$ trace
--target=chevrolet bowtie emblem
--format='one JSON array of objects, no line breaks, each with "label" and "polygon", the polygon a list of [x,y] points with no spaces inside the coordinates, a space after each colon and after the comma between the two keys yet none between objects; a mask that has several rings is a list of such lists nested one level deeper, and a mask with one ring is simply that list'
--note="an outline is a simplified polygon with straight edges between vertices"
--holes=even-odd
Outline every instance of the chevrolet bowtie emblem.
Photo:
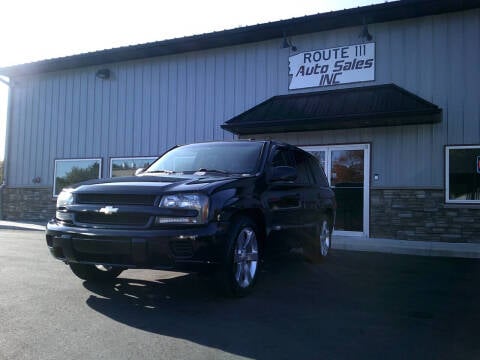
[{"label": "chevrolet bowtie emblem", "polygon": [[119,209],[111,206],[107,206],[100,209],[99,212],[104,214],[106,215],[110,215],[118,212]]}]

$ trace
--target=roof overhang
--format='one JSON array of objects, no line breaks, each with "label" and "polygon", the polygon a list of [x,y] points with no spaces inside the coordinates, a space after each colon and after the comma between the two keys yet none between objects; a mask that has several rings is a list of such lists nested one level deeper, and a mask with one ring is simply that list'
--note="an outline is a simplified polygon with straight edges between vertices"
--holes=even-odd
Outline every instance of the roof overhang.
[{"label": "roof overhang", "polygon": [[0,74],[11,77],[36,74],[118,62],[136,60],[148,58],[223,47],[270,40],[283,37],[284,32],[288,36],[292,36],[362,25],[365,21],[370,24],[393,21],[467,10],[480,7],[480,0],[402,0],[318,14],[227,30],[192,36],[137,45],[104,50],[71,56],[0,68]]},{"label": "roof overhang", "polygon": [[381,85],[334,90],[276,96],[225,122],[221,127],[226,130],[239,135],[306,131],[343,129],[437,123],[441,121],[441,108],[393,84]]}]

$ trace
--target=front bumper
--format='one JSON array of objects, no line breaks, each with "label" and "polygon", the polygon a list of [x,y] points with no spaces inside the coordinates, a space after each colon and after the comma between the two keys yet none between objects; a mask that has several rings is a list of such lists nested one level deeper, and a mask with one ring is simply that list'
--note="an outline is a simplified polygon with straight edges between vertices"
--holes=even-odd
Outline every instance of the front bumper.
[{"label": "front bumper", "polygon": [[197,270],[219,264],[224,253],[228,224],[219,222],[213,222],[203,226],[183,228],[134,230],[130,229],[103,229],[68,226],[52,219],[47,225],[46,236],[47,245],[52,255],[57,259],[68,263],[72,262],[118,266],[130,268],[171,269]]}]

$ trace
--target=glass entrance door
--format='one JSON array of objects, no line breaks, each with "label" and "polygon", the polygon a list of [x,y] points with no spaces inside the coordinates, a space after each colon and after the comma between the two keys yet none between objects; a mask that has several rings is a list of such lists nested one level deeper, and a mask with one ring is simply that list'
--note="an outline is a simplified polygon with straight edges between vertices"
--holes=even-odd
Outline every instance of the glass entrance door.
[{"label": "glass entrance door", "polygon": [[317,157],[326,174],[330,184],[335,193],[337,202],[337,209],[335,225],[335,232],[347,235],[362,235],[368,238],[369,210],[369,161],[370,157],[368,144],[362,144],[360,145],[322,146],[313,146],[303,147],[303,149],[311,153]]}]

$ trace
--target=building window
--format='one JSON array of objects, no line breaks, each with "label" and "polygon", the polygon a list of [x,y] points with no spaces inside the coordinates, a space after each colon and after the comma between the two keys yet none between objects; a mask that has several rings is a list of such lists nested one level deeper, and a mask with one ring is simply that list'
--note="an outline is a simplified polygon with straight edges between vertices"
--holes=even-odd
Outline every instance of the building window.
[{"label": "building window", "polygon": [[131,176],[135,174],[136,170],[141,168],[146,169],[157,157],[127,157],[125,158],[112,158],[110,161],[110,177]]},{"label": "building window", "polygon": [[54,190],[53,195],[57,196],[63,188],[83,181],[100,178],[101,172],[101,159],[63,159],[61,160],[55,160],[54,185]]},{"label": "building window", "polygon": [[480,204],[480,145],[475,146],[446,146],[446,203],[455,203]]}]

